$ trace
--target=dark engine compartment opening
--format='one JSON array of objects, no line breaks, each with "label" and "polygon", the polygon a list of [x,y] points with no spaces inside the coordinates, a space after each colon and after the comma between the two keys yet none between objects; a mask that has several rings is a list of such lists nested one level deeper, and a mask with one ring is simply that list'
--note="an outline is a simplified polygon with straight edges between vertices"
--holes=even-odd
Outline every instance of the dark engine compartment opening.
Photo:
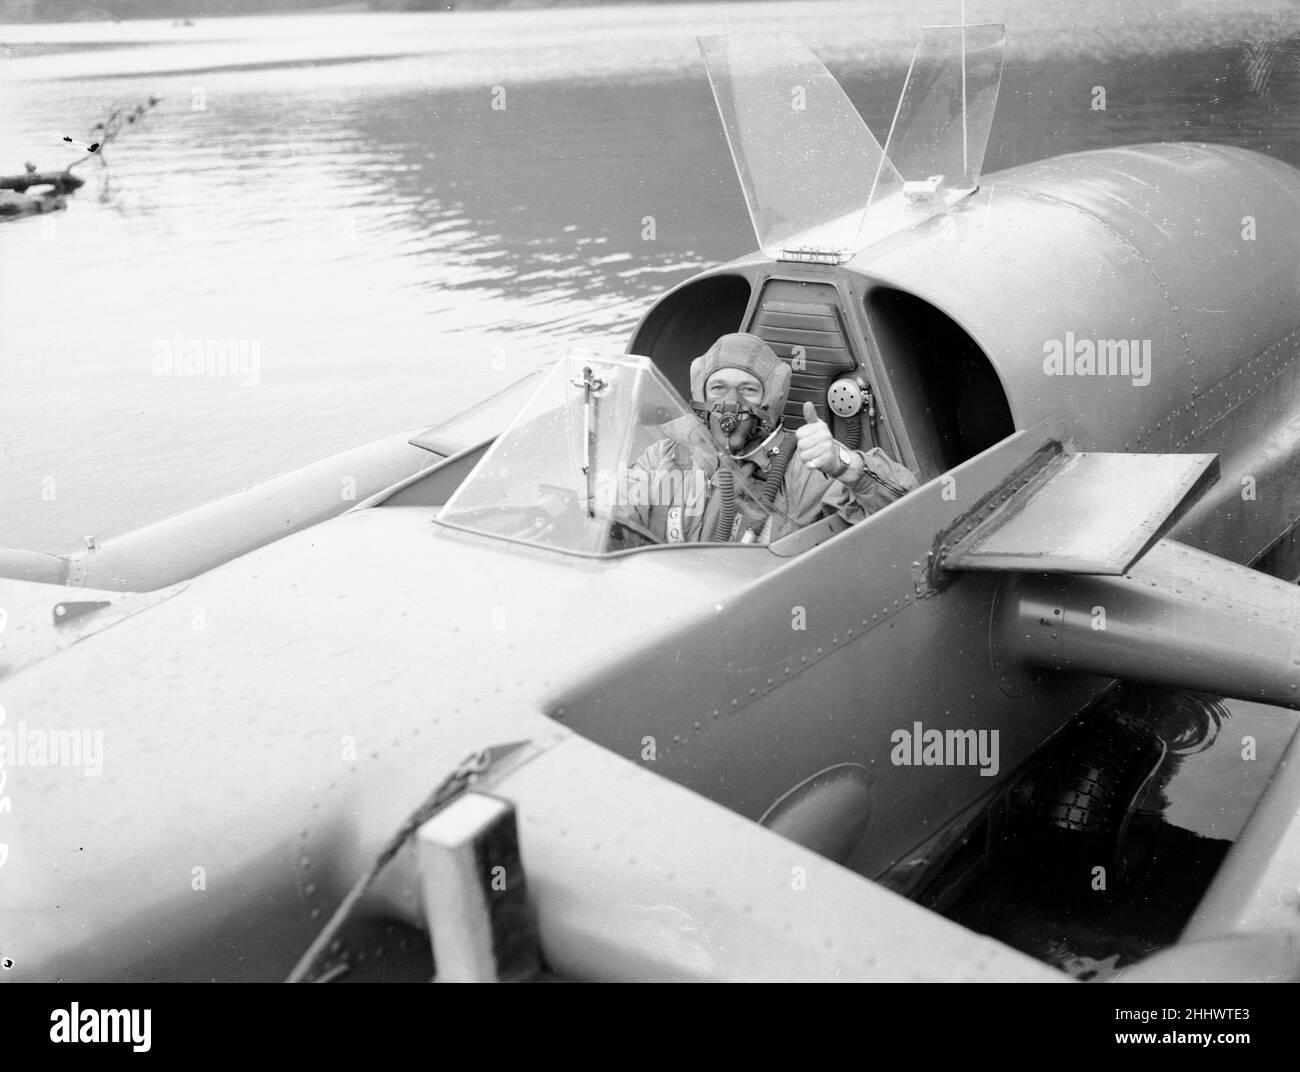
[{"label": "dark engine compartment opening", "polygon": [[998,375],[982,349],[957,323],[924,300],[894,288],[876,287],[866,296],[865,307],[885,374],[894,389],[924,479],[934,477],[992,446],[1014,432],[1016,428]]},{"label": "dark engine compartment opening", "polygon": [[751,285],[743,275],[722,274],[693,281],[661,300],[649,313],[629,342],[628,353],[652,358],[683,398],[690,399],[689,367],[692,360],[707,350],[720,336],[740,331],[751,296]]}]

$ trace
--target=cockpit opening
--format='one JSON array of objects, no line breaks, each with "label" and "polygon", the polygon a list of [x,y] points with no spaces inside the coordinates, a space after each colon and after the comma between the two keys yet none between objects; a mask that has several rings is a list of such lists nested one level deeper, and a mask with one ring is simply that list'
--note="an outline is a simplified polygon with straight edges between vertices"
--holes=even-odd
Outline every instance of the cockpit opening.
[{"label": "cockpit opening", "polygon": [[1016,431],[1012,415],[997,373],[982,349],[955,321],[924,300],[895,288],[875,287],[864,302],[885,374],[891,384],[910,438],[922,480],[932,478],[983,451]]}]

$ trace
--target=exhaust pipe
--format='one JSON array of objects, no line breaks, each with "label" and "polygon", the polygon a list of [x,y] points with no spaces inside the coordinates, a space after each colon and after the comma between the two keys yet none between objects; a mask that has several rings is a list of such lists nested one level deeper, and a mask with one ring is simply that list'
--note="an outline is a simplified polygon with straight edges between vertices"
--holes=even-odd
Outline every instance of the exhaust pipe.
[{"label": "exhaust pipe", "polygon": [[1003,584],[995,612],[993,642],[995,662],[1087,673],[1300,709],[1300,587],[1171,540],[1161,540],[1123,576],[1020,574]]}]

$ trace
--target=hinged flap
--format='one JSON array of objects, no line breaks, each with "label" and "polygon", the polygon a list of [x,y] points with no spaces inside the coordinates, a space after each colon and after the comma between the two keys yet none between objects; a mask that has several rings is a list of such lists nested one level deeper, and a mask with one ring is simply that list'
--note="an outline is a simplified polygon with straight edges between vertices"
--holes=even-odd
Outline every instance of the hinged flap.
[{"label": "hinged flap", "polygon": [[1217,454],[1062,453],[1052,456],[1035,475],[957,539],[942,557],[946,569],[1121,575],[1177,520],[1183,509],[1218,478]]}]

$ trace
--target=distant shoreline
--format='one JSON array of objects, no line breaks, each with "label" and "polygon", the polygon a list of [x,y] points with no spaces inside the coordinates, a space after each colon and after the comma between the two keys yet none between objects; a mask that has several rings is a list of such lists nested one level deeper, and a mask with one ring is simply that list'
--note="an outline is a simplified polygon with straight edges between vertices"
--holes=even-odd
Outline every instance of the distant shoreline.
[{"label": "distant shoreline", "polygon": [[251,17],[267,15],[435,12],[439,11],[512,10],[601,6],[648,5],[671,3],[707,3],[715,0],[339,0],[332,2],[281,0],[102,0],[98,4],[76,2],[72,0],[0,0],[0,25],[40,23],[123,22],[150,20],[216,19]]},{"label": "distant shoreline", "polygon": [[[619,7],[719,6],[723,0],[97,0],[0,0],[0,26],[42,24],[46,25],[158,21],[167,23],[265,16],[502,11]],[[1249,10],[1224,9],[1219,0],[1094,0],[1082,14],[1084,21],[1102,29],[1113,29],[1115,21],[1131,24],[1135,30],[1154,23],[1184,26],[1219,19],[1225,23],[1272,20],[1287,24],[1297,17],[1295,0],[1260,0]],[[970,22],[995,20],[1018,24],[1068,21],[1080,12],[1072,10],[1071,0],[1061,0],[1059,6],[1049,0],[969,0],[967,17]],[[861,19],[896,17],[900,12],[915,13],[918,26],[930,22],[953,23],[954,0],[855,0]],[[729,5],[742,8],[767,5],[772,0],[724,0]]]},{"label": "distant shoreline", "polygon": [[[438,14],[370,11],[352,2],[225,18],[196,17],[192,28],[171,18],[91,23],[26,22],[0,25],[0,58],[8,62],[0,81],[165,77],[233,70],[255,61],[260,68],[403,58],[421,53],[439,57],[430,84],[443,88],[495,83],[505,74],[516,83],[551,79],[628,80],[679,76],[698,71],[697,34],[792,32],[827,64],[866,70],[894,69],[909,63],[920,26],[950,21],[956,0],[747,0],[726,4],[713,0],[467,0],[479,8]],[[1289,46],[1300,34],[1300,6],[1290,0],[1260,0],[1253,9],[1228,8],[1213,0],[1094,0],[1082,11],[1070,0],[968,0],[967,15],[971,24],[999,18],[1007,25],[1007,67],[1065,59],[1134,61],[1232,46],[1257,47],[1286,58],[1300,51]],[[369,25],[404,19],[410,27],[401,47],[382,54],[356,37],[330,29],[345,17]],[[256,56],[241,55],[246,39]],[[0,0],[0,12],[19,1]]]}]

